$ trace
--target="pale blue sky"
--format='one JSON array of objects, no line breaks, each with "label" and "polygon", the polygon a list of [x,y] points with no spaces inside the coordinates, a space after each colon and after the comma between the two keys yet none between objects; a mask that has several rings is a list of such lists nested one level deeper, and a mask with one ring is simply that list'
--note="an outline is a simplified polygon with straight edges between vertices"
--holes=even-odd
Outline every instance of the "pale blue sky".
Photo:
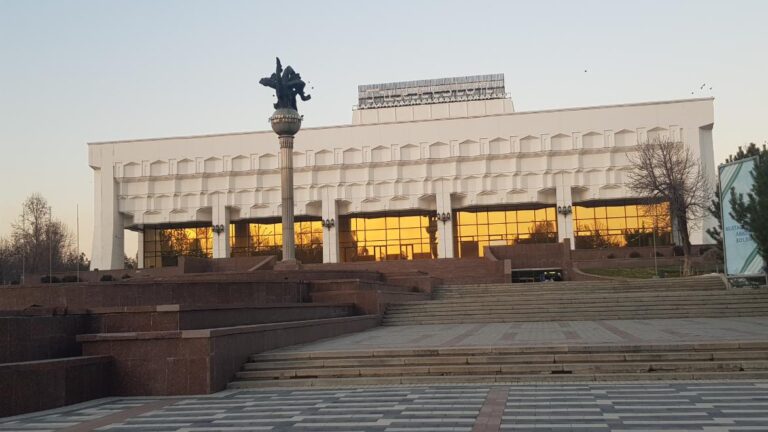
[{"label": "pale blue sky", "polygon": [[53,204],[54,212],[74,229],[76,204],[80,204],[81,246],[90,254],[93,192],[85,142],[266,129],[272,96],[257,80],[272,70],[275,55],[294,66],[311,85],[312,101],[301,106],[306,126],[349,123],[357,84],[503,72],[517,111],[706,96],[715,96],[715,153],[717,162],[747,142],[768,140],[768,1],[544,1],[530,2],[434,1],[262,1],[68,1],[0,0],[0,235],[7,234],[25,196],[40,191]]}]

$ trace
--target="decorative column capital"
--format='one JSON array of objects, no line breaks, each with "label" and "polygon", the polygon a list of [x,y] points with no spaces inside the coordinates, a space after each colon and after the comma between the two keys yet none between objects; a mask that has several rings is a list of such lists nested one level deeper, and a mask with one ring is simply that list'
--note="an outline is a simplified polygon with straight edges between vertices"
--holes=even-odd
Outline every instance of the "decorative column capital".
[{"label": "decorative column capital", "polygon": [[277,109],[270,118],[270,123],[273,130],[281,139],[281,147],[282,145],[282,138],[292,138],[300,129],[303,118],[296,110],[285,108]]}]

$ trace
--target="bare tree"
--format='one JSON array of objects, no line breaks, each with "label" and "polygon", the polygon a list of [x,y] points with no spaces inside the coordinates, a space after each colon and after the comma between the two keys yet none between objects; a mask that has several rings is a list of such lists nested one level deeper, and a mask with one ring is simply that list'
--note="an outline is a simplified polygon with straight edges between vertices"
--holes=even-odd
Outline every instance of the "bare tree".
[{"label": "bare tree", "polygon": [[19,280],[21,271],[20,258],[19,254],[14,249],[10,241],[4,238],[0,238],[0,285]]},{"label": "bare tree", "polygon": [[628,155],[630,162],[634,165],[634,169],[629,175],[629,187],[636,193],[652,201],[668,203],[673,226],[676,230],[678,239],[684,255],[684,275],[690,274],[690,259],[691,253],[690,230],[698,223],[704,215],[711,196],[709,183],[702,169],[700,162],[682,142],[666,139],[658,139],[635,146],[635,152]]},{"label": "bare tree", "polygon": [[14,251],[25,261],[25,273],[32,273],[47,274],[50,268],[57,271],[73,269],[79,261],[81,270],[87,261],[83,255],[78,256],[74,248],[72,236],[70,232],[62,222],[51,217],[51,210],[45,198],[38,194],[33,194],[23,202],[23,210],[18,222],[12,224],[12,232],[10,242]]}]

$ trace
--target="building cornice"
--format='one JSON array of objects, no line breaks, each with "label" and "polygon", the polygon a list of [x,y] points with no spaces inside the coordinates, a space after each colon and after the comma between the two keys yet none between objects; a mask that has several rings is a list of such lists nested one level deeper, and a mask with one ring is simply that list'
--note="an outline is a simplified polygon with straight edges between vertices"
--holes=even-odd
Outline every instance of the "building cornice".
[{"label": "building cornice", "polygon": [[[714,101],[714,96],[704,98],[696,98],[616,104],[575,107],[542,110],[522,111],[511,113],[490,114],[455,118],[428,119],[392,122],[387,122],[357,125],[350,124],[312,127],[303,128],[304,131],[313,130],[327,130],[347,128],[359,128],[374,127],[382,125],[407,124],[474,119],[481,118],[491,118],[521,116],[536,114],[548,114],[562,112],[569,112],[618,108],[626,108],[657,105],[665,105],[709,101]],[[224,137],[248,135],[275,134],[270,129],[261,131],[251,131],[178,136],[121,140],[90,142],[86,144],[90,146],[122,144],[148,142]]]}]

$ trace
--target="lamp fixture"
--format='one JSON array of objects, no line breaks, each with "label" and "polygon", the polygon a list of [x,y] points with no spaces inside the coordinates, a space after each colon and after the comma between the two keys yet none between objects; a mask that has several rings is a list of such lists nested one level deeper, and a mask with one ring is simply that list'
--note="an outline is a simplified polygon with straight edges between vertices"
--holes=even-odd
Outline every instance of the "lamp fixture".
[{"label": "lamp fixture", "polygon": [[216,224],[218,225],[213,225],[212,230],[216,235],[223,233],[225,230],[225,226],[222,224]]},{"label": "lamp fixture", "polygon": [[572,206],[568,205],[569,206],[558,206],[557,208],[557,212],[562,215],[568,215],[572,213]]},{"label": "lamp fixture", "polygon": [[444,223],[451,220],[451,213],[447,212],[448,213],[438,213],[437,215],[437,219],[442,222]]},{"label": "lamp fixture", "polygon": [[335,220],[332,218],[324,220],[321,223],[323,227],[329,229],[329,230],[335,226]]}]

